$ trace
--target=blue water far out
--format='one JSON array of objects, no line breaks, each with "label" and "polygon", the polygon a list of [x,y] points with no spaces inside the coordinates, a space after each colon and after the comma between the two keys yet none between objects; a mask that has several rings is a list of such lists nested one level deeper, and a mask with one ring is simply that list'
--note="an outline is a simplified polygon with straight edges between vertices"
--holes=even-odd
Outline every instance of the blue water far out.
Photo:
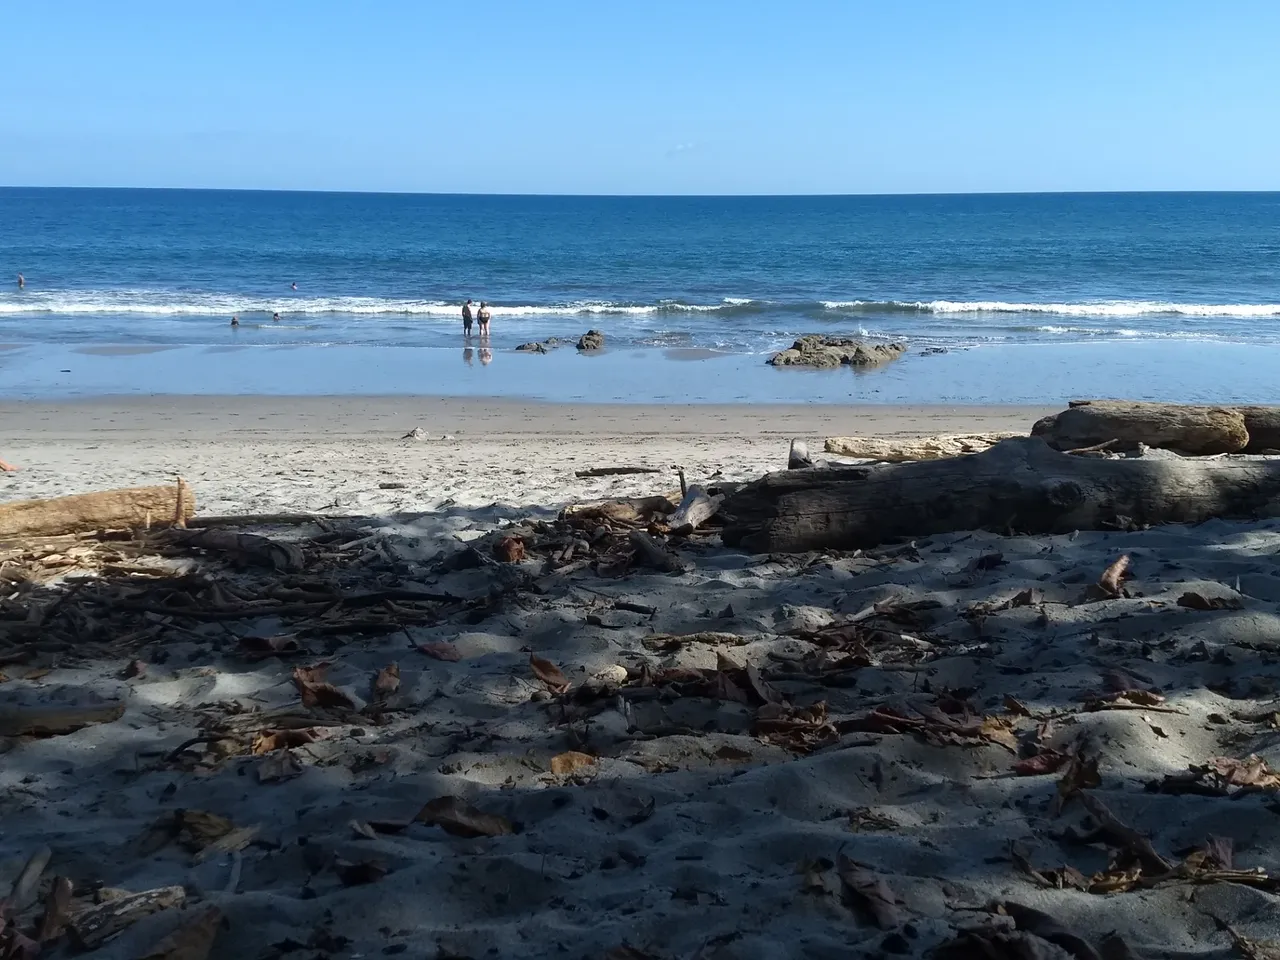
[{"label": "blue water far out", "polygon": [[[279,348],[288,346],[439,349],[462,348],[459,303],[469,297],[493,304],[493,355],[546,337],[575,337],[590,327],[604,331],[611,349],[676,348],[754,357],[781,348],[803,333],[885,336],[905,340],[915,356],[930,348],[969,351],[1038,344],[1048,347],[1116,342],[1118,351],[1159,342],[1164,364],[1189,363],[1210,344],[1252,345],[1269,364],[1280,354],[1280,193],[1095,194],[801,197],[553,197],[0,188],[0,341],[36,357],[87,347]],[[38,392],[11,355],[0,372],[0,392]],[[1024,361],[1009,378],[1028,377]]]}]

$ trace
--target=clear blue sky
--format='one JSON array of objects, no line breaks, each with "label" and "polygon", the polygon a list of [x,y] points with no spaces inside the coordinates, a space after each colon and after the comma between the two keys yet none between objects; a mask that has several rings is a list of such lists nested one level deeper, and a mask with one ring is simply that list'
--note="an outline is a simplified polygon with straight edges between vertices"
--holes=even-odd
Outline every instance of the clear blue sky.
[{"label": "clear blue sky", "polygon": [[1280,1],[1016,0],[788,0],[590,0],[451,0],[275,0],[196,2],[17,0],[4,6],[0,23],[0,184],[158,186],[526,193],[840,193],[1168,189],[1280,189]]}]

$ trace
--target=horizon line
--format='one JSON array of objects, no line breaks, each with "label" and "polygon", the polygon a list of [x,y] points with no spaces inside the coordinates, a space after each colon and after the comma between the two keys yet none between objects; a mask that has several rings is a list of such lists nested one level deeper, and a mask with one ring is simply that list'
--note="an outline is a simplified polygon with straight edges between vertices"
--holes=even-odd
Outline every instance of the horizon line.
[{"label": "horizon line", "polygon": [[1280,189],[1150,189],[951,191],[837,193],[560,193],[372,190],[258,187],[207,187],[2,184],[0,191],[36,190],[189,192],[218,193],[304,194],[476,198],[615,199],[818,199],[952,197],[1067,196],[1145,195],[1280,194]]}]

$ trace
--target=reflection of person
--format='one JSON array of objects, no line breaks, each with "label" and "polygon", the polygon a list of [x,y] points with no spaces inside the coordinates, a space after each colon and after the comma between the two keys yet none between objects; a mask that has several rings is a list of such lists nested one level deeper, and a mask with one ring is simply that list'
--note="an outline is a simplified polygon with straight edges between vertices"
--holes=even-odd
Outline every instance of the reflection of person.
[{"label": "reflection of person", "polygon": [[463,349],[463,358],[465,363],[469,366],[473,365],[474,350],[470,346]]},{"label": "reflection of person", "polygon": [[471,335],[473,320],[471,305],[473,301],[468,299],[462,308],[462,318],[464,330],[464,336],[468,337]]},{"label": "reflection of person", "polygon": [[492,352],[490,348],[482,346],[479,350],[479,357],[482,365],[488,365],[492,360]]},{"label": "reflection of person", "polygon": [[486,302],[481,302],[477,317],[479,328],[479,335],[483,338],[489,336],[491,313]]}]

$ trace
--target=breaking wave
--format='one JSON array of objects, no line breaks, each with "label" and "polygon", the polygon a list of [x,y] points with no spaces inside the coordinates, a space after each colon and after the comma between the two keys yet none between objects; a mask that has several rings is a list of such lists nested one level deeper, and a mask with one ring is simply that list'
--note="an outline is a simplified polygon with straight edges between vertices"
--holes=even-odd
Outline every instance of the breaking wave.
[{"label": "breaking wave", "polygon": [[1074,317],[1123,317],[1168,316],[1245,318],[1280,317],[1280,303],[1230,304],[1204,304],[1155,301],[1126,300],[1068,303],[1050,303],[987,301],[871,301],[854,300],[850,301],[820,301],[825,310],[849,313],[886,312],[945,314],[1016,313],[1047,314]]}]

